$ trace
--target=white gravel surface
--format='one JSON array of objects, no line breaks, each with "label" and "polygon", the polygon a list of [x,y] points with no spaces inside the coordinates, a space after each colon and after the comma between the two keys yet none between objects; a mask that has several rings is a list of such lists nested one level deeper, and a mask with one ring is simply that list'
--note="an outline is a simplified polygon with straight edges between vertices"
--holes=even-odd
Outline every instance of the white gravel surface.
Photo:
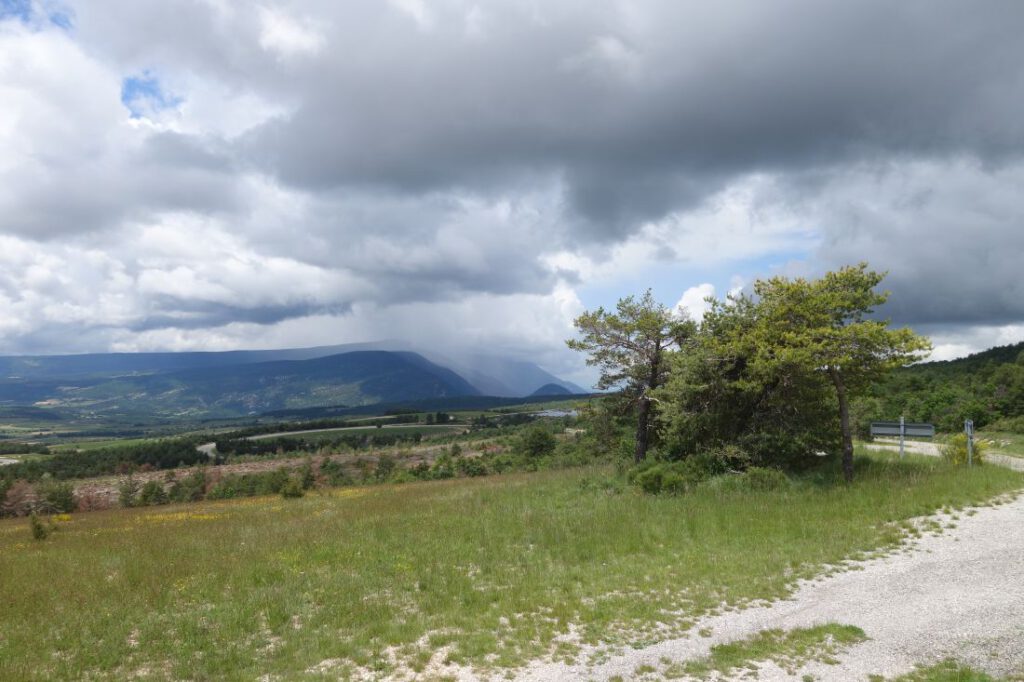
[{"label": "white gravel surface", "polygon": [[[905,549],[885,557],[855,564],[855,569],[802,583],[792,598],[767,605],[703,619],[690,631],[692,635],[641,649],[622,652],[599,665],[534,664],[517,675],[521,680],[606,680],[615,676],[629,679],[662,679],[659,674],[636,675],[641,665],[665,670],[664,660],[679,662],[705,656],[713,644],[741,640],[771,627],[786,630],[833,622],[861,627],[870,639],[839,654],[837,665],[812,662],[791,674],[770,663],[760,667],[758,680],[799,680],[810,674],[817,680],[867,680],[870,673],[891,677],[911,671],[918,664],[930,665],[950,657],[995,675],[1024,675],[1024,499],[1019,498],[999,505],[934,517],[945,529],[940,535],[930,534],[909,543]],[[741,671],[733,679],[750,679],[748,671]],[[710,637],[701,637],[698,630],[710,630]]]}]

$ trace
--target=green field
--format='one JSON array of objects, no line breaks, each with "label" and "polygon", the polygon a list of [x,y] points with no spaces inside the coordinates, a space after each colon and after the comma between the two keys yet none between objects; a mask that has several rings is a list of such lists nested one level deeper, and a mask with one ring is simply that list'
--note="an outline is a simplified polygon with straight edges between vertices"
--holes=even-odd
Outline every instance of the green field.
[{"label": "green field", "polygon": [[799,577],[813,575],[824,565],[896,544],[907,532],[906,519],[941,508],[976,503],[1024,485],[1024,476],[999,468],[954,469],[935,459],[908,458],[903,464],[882,453],[859,458],[858,483],[846,488],[831,470],[807,476],[782,492],[739,492],[708,486],[682,497],[645,496],[627,488],[607,470],[578,470],[327,491],[296,500],[273,498],[79,514],[57,522],[58,529],[44,542],[31,539],[26,519],[0,520],[0,600],[0,679],[253,679],[264,673],[316,680],[315,665],[333,677],[363,669],[386,671],[399,664],[422,670],[442,646],[445,660],[482,667],[515,666],[538,656],[573,656],[574,642],[560,640],[573,625],[581,642],[646,643],[684,631],[694,617],[725,601],[735,604],[785,595]]},{"label": "green field", "polygon": [[1015,457],[1024,457],[1024,435],[1014,433],[1002,432],[981,432],[976,436],[985,442],[989,449],[989,452]]},{"label": "green field", "polygon": [[305,432],[301,431],[283,432],[252,437],[253,440],[280,438],[293,438],[313,442],[329,442],[343,436],[370,436],[379,434],[409,436],[419,433],[423,437],[433,436],[464,431],[468,427],[459,424],[441,425],[425,425],[412,424],[408,425],[385,426],[380,428],[374,427],[345,427],[333,429],[324,429]]}]

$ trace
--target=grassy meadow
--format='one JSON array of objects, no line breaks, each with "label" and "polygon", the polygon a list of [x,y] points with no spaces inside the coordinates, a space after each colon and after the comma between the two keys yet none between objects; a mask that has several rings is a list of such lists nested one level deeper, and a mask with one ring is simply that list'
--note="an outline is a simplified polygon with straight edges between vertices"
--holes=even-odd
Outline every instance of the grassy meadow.
[{"label": "grassy meadow", "polygon": [[990,452],[1015,457],[1024,457],[1024,435],[1006,432],[986,432],[979,433],[977,437],[985,442],[988,447]]},{"label": "grassy meadow", "polygon": [[608,469],[567,470],[423,483],[326,490],[293,500],[271,497],[81,514],[55,519],[56,529],[47,540],[33,541],[26,519],[0,520],[0,679],[257,679],[332,679],[360,674],[423,671],[441,675],[447,662],[483,668],[514,667],[536,657],[574,658],[582,644],[643,645],[686,631],[695,617],[721,607],[784,596],[799,578],[819,573],[827,566],[898,544],[912,529],[909,519],[942,508],[976,504],[1024,486],[1024,476],[998,467],[953,468],[936,459],[860,453],[856,484],[847,488],[831,468],[807,474],[784,490],[754,491],[706,484],[681,497],[640,495]]}]

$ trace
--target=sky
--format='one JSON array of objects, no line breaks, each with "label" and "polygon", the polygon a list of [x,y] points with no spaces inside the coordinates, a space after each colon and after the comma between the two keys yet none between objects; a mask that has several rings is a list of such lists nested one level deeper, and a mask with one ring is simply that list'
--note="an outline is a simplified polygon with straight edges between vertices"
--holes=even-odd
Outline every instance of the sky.
[{"label": "sky", "polygon": [[564,344],[581,312],[651,288],[660,301],[700,316],[706,296],[724,296],[768,275],[811,276],[860,260],[889,273],[883,285],[893,294],[883,314],[932,338],[938,360],[1024,339],[1024,4],[1016,0],[891,2],[612,0],[313,0],[288,2],[225,0],[0,0],[0,354],[274,348],[399,339],[451,354],[471,350],[531,359],[561,376],[585,382],[592,375]]}]

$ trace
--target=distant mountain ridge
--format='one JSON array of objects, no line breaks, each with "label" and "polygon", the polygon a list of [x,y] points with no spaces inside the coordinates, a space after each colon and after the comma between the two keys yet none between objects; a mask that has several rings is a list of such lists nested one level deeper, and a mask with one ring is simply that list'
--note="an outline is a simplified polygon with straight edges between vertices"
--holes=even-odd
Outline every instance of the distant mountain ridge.
[{"label": "distant mountain ridge", "polygon": [[531,394],[531,397],[540,396],[572,395],[574,393],[560,384],[549,383],[540,387]]},{"label": "distant mountain ridge", "polygon": [[166,353],[116,353],[52,356],[0,356],[0,406],[60,411],[82,415],[158,416],[162,418],[231,417],[332,405],[350,407],[487,395],[522,397],[530,395],[538,385],[552,385],[573,394],[584,391],[530,363],[499,358],[475,359],[457,363],[471,378],[437,358],[406,350],[397,341],[377,344],[355,344],[314,348],[248,351]]}]

